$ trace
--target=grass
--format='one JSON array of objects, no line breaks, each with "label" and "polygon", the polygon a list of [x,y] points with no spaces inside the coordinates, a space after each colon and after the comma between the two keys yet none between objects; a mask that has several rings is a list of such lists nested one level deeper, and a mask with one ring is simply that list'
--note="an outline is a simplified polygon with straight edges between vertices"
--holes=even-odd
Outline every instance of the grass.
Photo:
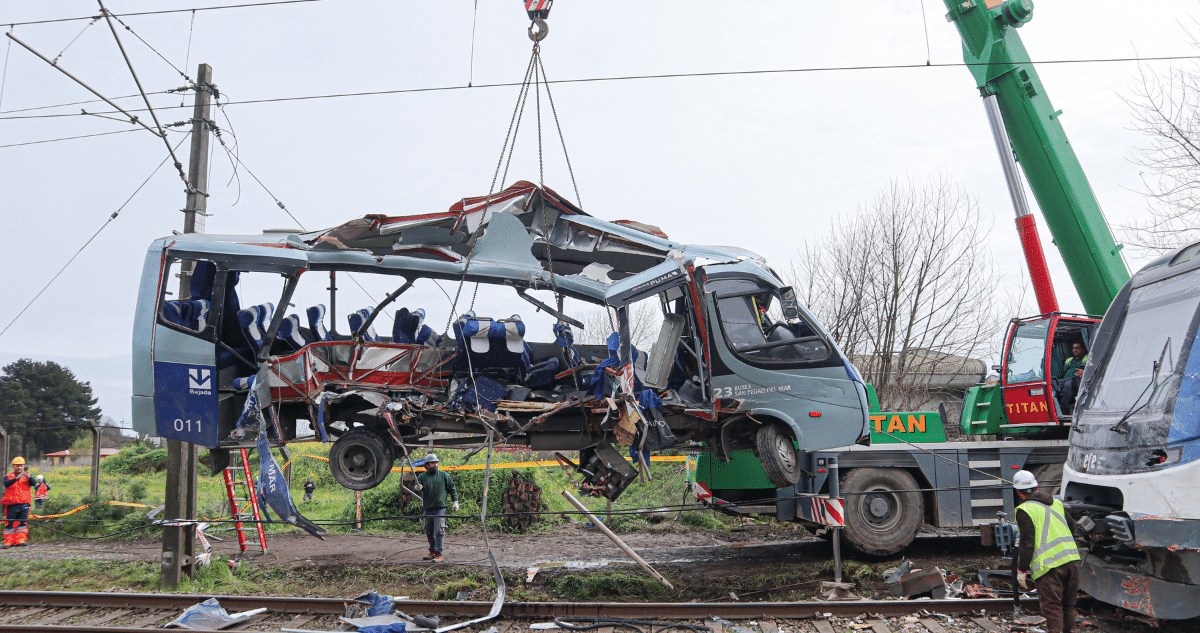
[{"label": "grass", "polygon": [[[94,503],[88,510],[35,526],[34,539],[45,541],[61,540],[83,535],[96,536],[129,530],[117,538],[132,538],[156,535],[143,517],[149,508],[111,506],[100,502],[112,500],[158,506],[165,497],[165,472],[140,473],[144,459],[131,455],[112,464],[130,464],[131,473],[107,465],[102,467],[98,496],[89,496],[91,471],[86,467],[64,467],[33,474],[44,474],[52,486],[50,499],[41,514],[62,513],[87,503]],[[734,520],[708,510],[675,512],[685,497],[685,482],[682,464],[672,462],[653,462],[650,481],[635,481],[614,504],[605,524],[618,533],[642,531],[676,531],[683,525],[719,531],[726,530]],[[307,443],[291,445],[292,497],[301,513],[333,533],[353,530],[354,494],[335,483],[326,462],[309,456],[327,457],[330,444]],[[607,516],[608,503],[604,498],[580,497],[569,475],[559,468],[538,468],[519,471],[542,489],[542,514],[530,530],[534,533],[568,521],[588,521],[560,494],[567,489],[599,516]],[[392,473],[377,487],[363,494],[364,533],[420,533],[420,522],[409,518],[420,513],[418,503],[401,504],[398,495],[402,473]],[[228,520],[230,513],[222,477],[210,475],[202,463],[197,488],[198,518],[210,521]],[[493,453],[492,481],[489,489],[488,515],[501,513],[501,499],[511,473],[504,463],[536,460],[539,456],[529,451]],[[484,488],[484,471],[449,471],[459,490],[461,502],[460,516],[479,517]],[[454,533],[478,529],[478,518],[451,519],[447,530]],[[467,451],[439,450],[443,464],[458,465],[465,459]],[[311,476],[317,486],[314,501],[301,501],[303,482]],[[296,532],[297,528],[277,523],[265,526],[268,533]],[[653,515],[621,513],[640,508],[666,508]],[[506,530],[499,516],[488,520],[490,530]],[[487,458],[482,452],[467,459],[468,464],[483,464]],[[257,470],[257,456],[251,452],[252,469]],[[281,465],[285,462],[275,451]]]},{"label": "grass", "polygon": [[636,571],[610,571],[587,573],[573,573],[549,578],[546,582],[547,587],[557,598],[579,601],[593,600],[600,596],[606,600],[636,600],[659,601],[670,597],[671,593],[667,588],[640,570]]}]

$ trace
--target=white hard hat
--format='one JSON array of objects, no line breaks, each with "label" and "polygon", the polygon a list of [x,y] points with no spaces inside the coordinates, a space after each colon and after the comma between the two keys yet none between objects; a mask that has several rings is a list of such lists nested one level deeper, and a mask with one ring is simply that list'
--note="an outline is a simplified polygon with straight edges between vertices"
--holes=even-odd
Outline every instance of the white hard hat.
[{"label": "white hard hat", "polygon": [[1020,470],[1015,475],[1013,479],[1013,485],[1014,489],[1024,491],[1034,489],[1038,487],[1038,482],[1031,472],[1024,470]]},{"label": "white hard hat", "polygon": [[428,453],[425,459],[426,463],[438,463],[439,459],[437,455],[432,453]]}]

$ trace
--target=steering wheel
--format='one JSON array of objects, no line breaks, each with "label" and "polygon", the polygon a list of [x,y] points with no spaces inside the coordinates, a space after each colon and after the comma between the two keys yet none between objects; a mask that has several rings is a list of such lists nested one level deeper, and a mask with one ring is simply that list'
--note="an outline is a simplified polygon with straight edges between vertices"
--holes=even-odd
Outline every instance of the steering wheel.
[{"label": "steering wheel", "polygon": [[769,326],[764,332],[764,336],[769,340],[770,336],[775,330],[788,324],[784,321],[778,321]]}]

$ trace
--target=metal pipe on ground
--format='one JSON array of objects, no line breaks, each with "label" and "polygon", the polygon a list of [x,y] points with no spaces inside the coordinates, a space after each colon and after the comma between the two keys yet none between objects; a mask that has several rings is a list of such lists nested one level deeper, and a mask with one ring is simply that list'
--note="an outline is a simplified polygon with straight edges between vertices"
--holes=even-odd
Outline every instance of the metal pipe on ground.
[{"label": "metal pipe on ground", "polygon": [[593,514],[578,500],[566,490],[561,493],[568,501],[589,518],[592,522],[597,527],[631,558],[636,562],[653,577],[669,589],[674,590],[674,586],[653,568],[632,549],[627,545],[601,521]]}]

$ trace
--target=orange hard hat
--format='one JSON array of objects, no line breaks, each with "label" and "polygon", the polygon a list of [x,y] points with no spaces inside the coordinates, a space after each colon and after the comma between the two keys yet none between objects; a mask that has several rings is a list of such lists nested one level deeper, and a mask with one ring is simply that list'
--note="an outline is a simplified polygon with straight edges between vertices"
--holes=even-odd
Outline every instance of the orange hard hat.
[{"label": "orange hard hat", "polygon": [[15,465],[23,465],[25,464],[25,460],[22,456],[17,456],[12,460],[12,464]]}]

